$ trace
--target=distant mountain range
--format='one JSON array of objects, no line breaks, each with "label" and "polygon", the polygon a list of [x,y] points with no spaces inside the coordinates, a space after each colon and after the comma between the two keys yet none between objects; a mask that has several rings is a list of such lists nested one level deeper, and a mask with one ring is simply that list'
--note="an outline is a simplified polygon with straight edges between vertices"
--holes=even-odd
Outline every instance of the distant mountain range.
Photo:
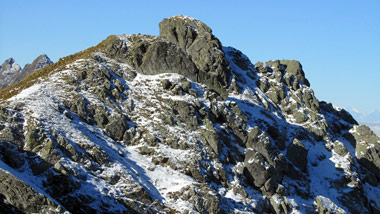
[{"label": "distant mountain range", "polygon": [[4,61],[4,62],[0,67],[0,90],[15,84],[21,81],[21,80],[35,71],[53,63],[50,59],[46,54],[42,54],[33,61],[32,64],[26,64],[24,68],[23,69],[16,63],[15,59],[11,58],[8,59]]},{"label": "distant mountain range", "polygon": [[380,135],[380,109],[377,109],[369,113],[363,113],[356,109],[352,108],[348,108],[348,110],[351,114],[360,124],[369,126],[379,137]]},{"label": "distant mountain range", "polygon": [[348,109],[348,110],[356,120],[364,122],[379,122],[380,124],[380,109],[377,109],[369,113],[363,113],[356,109],[352,108]]}]

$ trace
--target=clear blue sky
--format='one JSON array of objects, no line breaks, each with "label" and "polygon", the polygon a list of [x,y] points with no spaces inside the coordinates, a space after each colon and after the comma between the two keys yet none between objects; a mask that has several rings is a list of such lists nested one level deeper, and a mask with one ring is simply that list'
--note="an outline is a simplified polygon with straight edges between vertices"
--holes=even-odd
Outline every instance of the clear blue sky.
[{"label": "clear blue sky", "polygon": [[297,1],[288,0],[274,1],[203,1],[196,0],[182,1],[167,0],[153,1],[115,1],[83,0],[79,1],[69,0],[62,1],[20,0],[11,1],[0,0],[1,9],[0,18],[0,62],[12,56],[22,66],[30,62],[40,54],[45,53],[55,62],[62,57],[95,45],[111,34],[129,34],[138,33],[158,35],[158,24],[163,18],[175,15],[188,15],[200,19],[212,28],[214,33],[225,46],[232,46],[244,52],[253,62],[275,59],[296,59],[302,62],[307,77],[318,98],[343,107],[354,107],[365,112],[380,108],[380,0],[353,1],[349,0]]}]

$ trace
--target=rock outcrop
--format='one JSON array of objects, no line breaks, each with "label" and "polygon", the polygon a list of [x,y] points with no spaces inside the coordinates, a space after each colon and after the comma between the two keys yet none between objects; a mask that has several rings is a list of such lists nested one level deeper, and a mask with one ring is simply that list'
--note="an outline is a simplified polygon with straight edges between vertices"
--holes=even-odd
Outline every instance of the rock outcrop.
[{"label": "rock outcrop", "polygon": [[0,202],[0,211],[5,213],[6,211],[9,213],[39,213],[62,213],[65,211],[62,207],[58,205],[53,201],[41,193],[39,193],[29,185],[24,183],[8,172],[0,170],[0,176],[1,182],[0,186],[1,192],[2,202]]},{"label": "rock outcrop", "polygon": [[380,182],[380,138],[373,133],[367,126],[363,125],[361,126],[357,126],[353,127],[347,135],[351,136],[351,143],[356,144],[355,148],[356,156],[360,164],[366,168],[369,172],[374,173]]},{"label": "rock outcrop", "polygon": [[212,30],[205,24],[200,21],[190,17],[180,16],[176,16],[164,20],[159,24],[161,37],[176,45],[188,54],[200,71],[198,78],[199,82],[209,83],[211,89],[215,89],[220,92],[225,87],[228,85],[230,76],[230,70],[224,53],[222,49],[222,45],[218,39],[212,34]]},{"label": "rock outcrop", "polygon": [[34,78],[29,89],[18,91],[20,86],[1,91],[3,97],[11,97],[0,104],[0,175],[5,181],[0,187],[0,208],[7,212],[70,213],[333,213],[377,213],[380,209],[380,164],[380,140],[366,126],[359,126],[348,112],[316,98],[300,62],[293,60],[275,60],[253,64],[243,53],[231,47],[223,47],[207,25],[191,17],[175,16],[160,22],[160,36],[138,35],[111,36],[96,46],[62,59]]}]

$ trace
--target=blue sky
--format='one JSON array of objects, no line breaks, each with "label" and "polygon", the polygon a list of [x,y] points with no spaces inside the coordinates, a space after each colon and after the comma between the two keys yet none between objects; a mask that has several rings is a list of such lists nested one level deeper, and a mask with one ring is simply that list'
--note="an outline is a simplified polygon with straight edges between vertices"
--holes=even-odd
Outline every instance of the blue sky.
[{"label": "blue sky", "polygon": [[199,19],[212,28],[215,35],[220,39],[224,46],[232,46],[239,49],[249,57],[253,63],[275,59],[295,59],[301,61],[305,72],[318,99],[327,101],[346,108],[354,107],[365,113],[380,108],[380,22],[380,0],[358,1],[345,0],[299,1],[200,1],[196,0],[186,1],[163,0],[159,1],[110,1],[88,0],[75,1],[71,0],[61,1],[19,0],[11,1],[0,0],[2,11],[0,15],[0,62],[12,56],[22,66],[30,62],[40,54],[45,53],[54,61],[64,56],[69,55],[97,44],[111,34],[129,34],[138,33],[158,35],[158,24],[163,18],[175,15],[188,15]]}]

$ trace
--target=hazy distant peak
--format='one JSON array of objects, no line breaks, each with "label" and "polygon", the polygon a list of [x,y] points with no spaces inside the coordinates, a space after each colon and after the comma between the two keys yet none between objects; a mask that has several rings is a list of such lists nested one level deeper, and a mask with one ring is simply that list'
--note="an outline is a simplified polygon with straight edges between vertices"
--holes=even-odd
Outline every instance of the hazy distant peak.
[{"label": "hazy distant peak", "polygon": [[24,68],[23,69],[23,73],[26,72],[30,72],[32,70],[37,70],[42,68],[53,63],[49,57],[45,54],[42,54],[36,58],[32,63],[33,64],[26,64]]},{"label": "hazy distant peak", "polygon": [[53,63],[49,57],[45,54],[42,54],[34,60],[32,64],[33,65],[35,65],[35,69],[40,69],[46,66],[47,65],[49,65]]},{"label": "hazy distant peak", "polygon": [[45,54],[42,54],[36,58],[32,63],[33,64],[26,64],[24,68],[22,70],[21,68],[16,62],[14,58],[10,58],[6,60],[5,61],[2,65],[0,69],[0,89],[2,89],[15,84],[17,83],[27,76],[34,72],[34,71],[42,68],[53,63],[49,57]]}]

